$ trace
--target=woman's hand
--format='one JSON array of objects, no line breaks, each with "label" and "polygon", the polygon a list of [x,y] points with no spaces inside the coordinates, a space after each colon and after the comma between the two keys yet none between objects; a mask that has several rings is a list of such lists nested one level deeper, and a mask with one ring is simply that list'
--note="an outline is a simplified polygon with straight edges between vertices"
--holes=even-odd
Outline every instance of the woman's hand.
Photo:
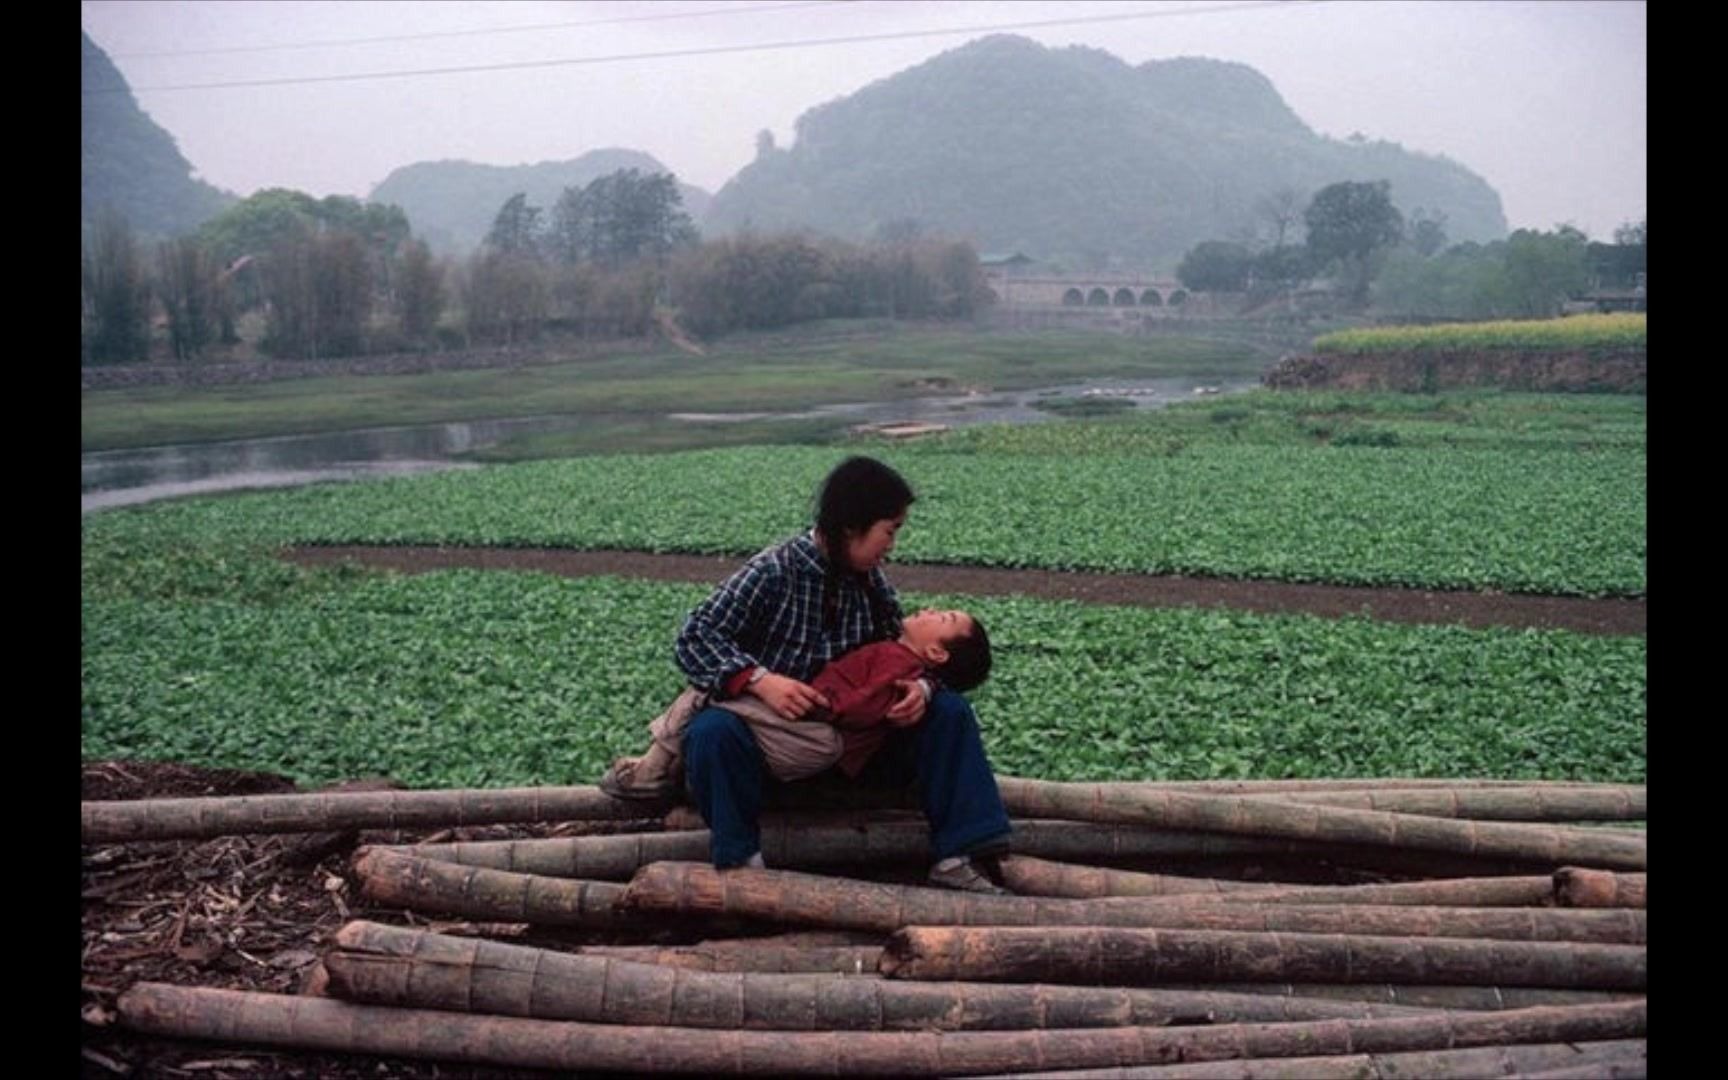
[{"label": "woman's hand", "polygon": [[811,686],[789,677],[768,673],[749,687],[749,692],[755,695],[784,719],[793,720],[800,719],[816,707],[828,708],[831,704],[824,695]]},{"label": "woman's hand", "polygon": [[921,722],[928,704],[926,683],[920,679],[907,679],[895,681],[898,695],[883,717],[893,727],[909,727]]}]

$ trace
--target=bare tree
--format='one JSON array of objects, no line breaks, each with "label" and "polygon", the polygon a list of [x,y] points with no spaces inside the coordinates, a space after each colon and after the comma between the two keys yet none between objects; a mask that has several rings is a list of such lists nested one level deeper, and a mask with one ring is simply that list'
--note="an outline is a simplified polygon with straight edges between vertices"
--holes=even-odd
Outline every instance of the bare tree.
[{"label": "bare tree", "polygon": [[109,209],[100,214],[94,227],[92,242],[83,261],[83,283],[88,331],[86,338],[88,358],[95,363],[118,363],[141,362],[148,359],[150,289],[143,260],[133,233],[125,218]]},{"label": "bare tree", "polygon": [[1303,213],[1308,201],[1303,193],[1292,187],[1282,187],[1262,197],[1255,202],[1254,210],[1256,217],[1266,228],[1271,241],[1271,247],[1275,252],[1296,241],[1292,230],[1302,221]]},{"label": "bare tree", "polygon": [[397,305],[403,333],[413,341],[424,341],[431,337],[444,307],[445,295],[443,266],[436,262],[425,242],[414,240],[405,244],[396,276]]},{"label": "bare tree", "polygon": [[200,242],[193,237],[189,236],[159,243],[157,247],[157,293],[167,318],[170,348],[176,360],[185,361],[196,359],[210,342],[218,315],[218,269],[214,260]]}]

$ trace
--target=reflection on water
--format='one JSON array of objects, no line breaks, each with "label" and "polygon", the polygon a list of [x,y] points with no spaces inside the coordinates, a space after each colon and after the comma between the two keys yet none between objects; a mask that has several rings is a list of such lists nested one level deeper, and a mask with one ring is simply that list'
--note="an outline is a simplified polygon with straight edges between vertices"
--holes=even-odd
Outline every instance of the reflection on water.
[{"label": "reflection on water", "polygon": [[452,458],[516,435],[572,429],[584,421],[580,418],[561,416],[476,421],[113,451],[82,454],[83,512],[174,496],[394,475],[470,466]]},{"label": "reflection on water", "polygon": [[[190,494],[346,480],[467,467],[453,458],[516,436],[573,430],[592,420],[584,417],[546,416],[377,429],[82,454],[83,512]],[[992,422],[1042,422],[1053,416],[1033,406],[1042,399],[1080,396],[1091,390],[1132,401],[1138,408],[1158,408],[1215,389],[1227,393],[1252,387],[1255,381],[1188,378],[1122,380],[1096,379],[1077,384],[1009,393],[976,394],[823,406],[792,414],[684,412],[666,414],[666,421],[712,423],[744,420],[830,418],[854,424],[908,422],[956,426]]]},{"label": "reflection on water", "polygon": [[148,473],[138,474],[145,478],[131,485],[92,490],[87,487],[82,497],[82,512],[143,503],[171,497],[238,490],[303,485],[317,482],[351,480],[463,468],[474,468],[478,466],[446,461],[394,461],[366,463],[318,469],[227,472],[191,480],[153,480]]}]

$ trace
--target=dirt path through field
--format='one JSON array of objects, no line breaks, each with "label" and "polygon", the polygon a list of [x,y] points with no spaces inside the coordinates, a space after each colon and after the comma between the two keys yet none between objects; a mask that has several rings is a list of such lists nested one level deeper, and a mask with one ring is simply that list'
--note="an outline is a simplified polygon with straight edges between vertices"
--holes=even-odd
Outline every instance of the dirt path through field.
[{"label": "dirt path through field", "polygon": [[[1361,615],[1401,623],[1523,627],[1615,635],[1643,635],[1646,631],[1645,599],[1593,599],[1479,592],[1444,592],[1125,574],[1068,572],[932,565],[894,564],[890,572],[896,587],[904,591],[986,595],[1017,595],[1136,606],[1224,608],[1266,613],[1299,613],[1330,617]],[[330,546],[293,548],[283,556],[306,566],[347,561],[410,573],[455,568],[537,571],[571,577],[605,575],[708,584],[717,583],[739,565],[738,556],[669,555],[640,552],[531,549]]]}]

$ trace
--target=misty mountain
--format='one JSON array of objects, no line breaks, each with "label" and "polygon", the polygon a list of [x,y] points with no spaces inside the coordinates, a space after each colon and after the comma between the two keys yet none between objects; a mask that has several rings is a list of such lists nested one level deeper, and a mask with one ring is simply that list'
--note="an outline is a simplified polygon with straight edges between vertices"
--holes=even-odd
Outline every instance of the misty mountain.
[{"label": "misty mountain", "polygon": [[104,204],[118,210],[137,234],[162,238],[190,231],[235,201],[236,197],[192,176],[193,168],[179,150],[173,137],[156,123],[138,106],[128,84],[104,51],[82,33],[81,220],[86,232]]},{"label": "misty mountain", "polygon": [[1300,192],[1302,207],[1316,190],[1336,181],[1390,179],[1393,201],[1404,212],[1445,213],[1451,241],[1500,239],[1508,231],[1499,196],[1484,180],[1449,159],[1413,153],[1392,143],[1336,140],[1316,134],[1287,106],[1269,80],[1247,65],[1199,58],[1154,61],[1135,67],[1104,51],[1083,47],[1051,49],[1015,35],[982,38],[801,115],[790,148],[760,147],[757,158],[717,192],[702,223],[707,231],[807,227],[861,240],[885,224],[915,220],[921,227],[970,238],[979,249],[1087,261],[1109,256],[1168,270],[1200,240],[1240,238],[1257,224],[1256,203],[1284,188]]},{"label": "misty mountain", "polygon": [[[515,166],[496,166],[453,160],[422,162],[397,168],[371,190],[369,202],[396,204],[407,214],[415,234],[441,253],[463,255],[480,245],[503,204],[517,193],[526,193],[528,205],[539,207],[547,217],[566,187],[583,187],[597,178],[622,169],[638,169],[649,175],[672,172],[650,155],[633,149],[596,149],[571,160]],[[696,220],[706,208],[711,196],[701,188],[679,183],[684,209]]]}]

